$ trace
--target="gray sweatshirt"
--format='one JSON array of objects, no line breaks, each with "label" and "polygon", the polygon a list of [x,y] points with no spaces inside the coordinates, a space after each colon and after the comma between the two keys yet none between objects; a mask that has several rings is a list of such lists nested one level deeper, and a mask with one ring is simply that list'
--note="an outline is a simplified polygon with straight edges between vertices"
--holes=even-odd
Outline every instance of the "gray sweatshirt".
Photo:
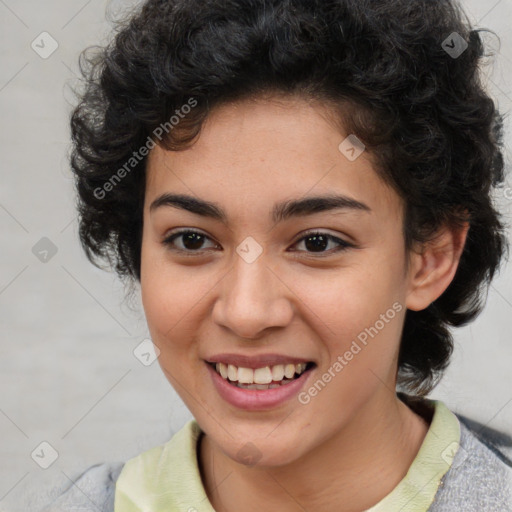
[{"label": "gray sweatshirt", "polygon": [[[506,434],[487,427],[464,416],[457,414],[461,427],[460,449],[456,453],[449,471],[445,474],[429,512],[512,512],[512,438]],[[73,478],[74,485],[67,480],[48,490],[46,496],[32,496],[24,508],[25,512],[114,512],[115,483],[125,463],[121,462],[95,464]]]}]

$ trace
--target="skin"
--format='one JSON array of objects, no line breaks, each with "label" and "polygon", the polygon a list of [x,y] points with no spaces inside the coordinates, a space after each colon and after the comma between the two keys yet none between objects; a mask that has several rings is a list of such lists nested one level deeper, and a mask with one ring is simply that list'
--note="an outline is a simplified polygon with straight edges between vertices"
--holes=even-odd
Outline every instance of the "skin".
[{"label": "skin", "polygon": [[[351,162],[337,148],[346,136],[330,119],[324,105],[287,97],[269,97],[231,103],[213,109],[193,147],[175,153],[155,146],[148,157],[141,267],[142,300],[152,340],[160,351],[160,366],[203,430],[199,450],[199,464],[206,493],[216,511],[279,509],[286,512],[309,510],[346,512],[367,509],[385,497],[405,476],[427,433],[428,423],[397,398],[395,393],[398,347],[406,309],[422,310],[443,293],[453,279],[469,226],[457,231],[445,228],[434,242],[412,252],[407,273],[402,230],[403,202],[377,175],[368,152]],[[397,302],[403,309],[305,406],[294,398],[268,411],[244,411],[224,402],[213,386],[204,360],[215,353],[260,354],[269,352],[304,358],[317,364],[308,383],[320,378],[366,327],[371,326]],[[269,216],[275,202],[336,192],[367,203],[371,210],[331,210],[274,224]],[[169,205],[149,211],[150,203],[163,192],[182,193],[214,202],[226,211],[230,226]],[[186,255],[182,237],[174,240],[174,251],[162,241],[181,227],[203,232],[202,254]],[[302,236],[307,229],[317,229],[354,245],[336,253],[334,241],[316,253]],[[236,248],[250,235],[264,251],[250,264],[238,255]],[[259,459],[253,466],[240,463],[236,453],[250,441],[257,448]]]}]

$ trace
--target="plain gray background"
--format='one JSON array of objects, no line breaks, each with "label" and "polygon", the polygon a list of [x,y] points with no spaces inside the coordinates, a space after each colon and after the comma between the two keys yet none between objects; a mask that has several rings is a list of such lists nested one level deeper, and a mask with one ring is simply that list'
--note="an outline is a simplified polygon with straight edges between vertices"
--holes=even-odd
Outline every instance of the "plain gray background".
[{"label": "plain gray background", "polygon": [[[113,16],[137,2],[96,0],[70,1],[0,0],[0,107],[1,111],[0,218],[1,244],[0,267],[0,510],[18,510],[26,488],[34,489],[101,461],[125,460],[169,439],[191,416],[164,377],[157,362],[145,367],[132,352],[149,335],[139,301],[130,306],[123,302],[124,290],[114,275],[95,268],[84,257],[78,241],[73,185],[67,158],[69,147],[68,115],[75,100],[69,87],[76,73],[79,52],[88,45],[106,43],[110,27],[106,12]],[[444,400],[450,408],[512,434],[512,337],[508,321],[512,314],[512,264],[507,263],[492,284],[484,313],[471,325],[455,331],[455,355],[446,376],[429,397]],[[470,0],[462,2],[475,25],[495,30],[501,40],[501,49],[493,37],[485,37],[496,55],[483,69],[484,80],[502,112],[512,111],[512,0]],[[41,452],[41,442],[48,442],[60,455],[48,469],[42,469],[30,455]],[[508,223],[512,216],[512,176],[508,177],[507,187],[497,193],[497,201]],[[48,58],[43,58],[30,46],[34,40],[40,54],[50,50],[52,42],[43,32],[49,33],[59,46]],[[511,167],[511,123],[507,120],[507,169]],[[56,254],[49,252],[45,263],[36,257],[37,251],[52,246]]]}]

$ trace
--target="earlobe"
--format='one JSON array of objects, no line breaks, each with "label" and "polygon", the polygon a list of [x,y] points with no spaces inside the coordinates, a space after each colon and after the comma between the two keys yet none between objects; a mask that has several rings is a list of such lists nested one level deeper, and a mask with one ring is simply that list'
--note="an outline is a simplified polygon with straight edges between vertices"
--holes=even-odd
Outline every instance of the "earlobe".
[{"label": "earlobe", "polygon": [[441,295],[451,283],[456,272],[465,243],[470,224],[467,221],[464,225],[451,228],[445,226],[438,233],[436,238],[426,243],[420,251],[411,253],[408,289],[406,300],[406,307],[411,310],[418,311],[425,309]]}]

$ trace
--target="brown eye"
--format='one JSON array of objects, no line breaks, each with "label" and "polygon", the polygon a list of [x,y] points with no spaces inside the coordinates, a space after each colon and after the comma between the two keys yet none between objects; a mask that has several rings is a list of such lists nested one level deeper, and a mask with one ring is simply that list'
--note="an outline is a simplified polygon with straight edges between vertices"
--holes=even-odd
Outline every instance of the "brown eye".
[{"label": "brown eye", "polygon": [[[175,233],[168,237],[163,242],[164,245],[169,246],[173,250],[184,252],[195,252],[199,253],[205,250],[203,246],[205,240],[209,240],[209,237],[197,231],[189,230],[184,230],[179,232]],[[182,239],[181,246],[176,247],[174,241],[180,238]]]},{"label": "brown eye", "polygon": [[[323,232],[310,232],[301,238],[295,245],[303,242],[307,253],[333,253],[341,251],[351,247],[353,247],[353,245],[338,238]],[[333,242],[339,246],[333,250],[325,251],[325,249],[329,246],[329,242]]]},{"label": "brown eye", "polygon": [[[294,244],[304,243],[305,251],[302,250],[298,252],[305,252],[308,254],[318,254],[320,257],[338,252],[354,246],[347,242],[327,233],[321,232],[309,232]],[[200,232],[188,229],[180,231],[170,235],[162,243],[170,248],[171,250],[191,255],[200,254],[210,248],[204,246],[205,241],[212,239]],[[329,250],[326,249],[334,242],[335,247]],[[181,239],[181,243],[177,245],[175,241]]]}]

